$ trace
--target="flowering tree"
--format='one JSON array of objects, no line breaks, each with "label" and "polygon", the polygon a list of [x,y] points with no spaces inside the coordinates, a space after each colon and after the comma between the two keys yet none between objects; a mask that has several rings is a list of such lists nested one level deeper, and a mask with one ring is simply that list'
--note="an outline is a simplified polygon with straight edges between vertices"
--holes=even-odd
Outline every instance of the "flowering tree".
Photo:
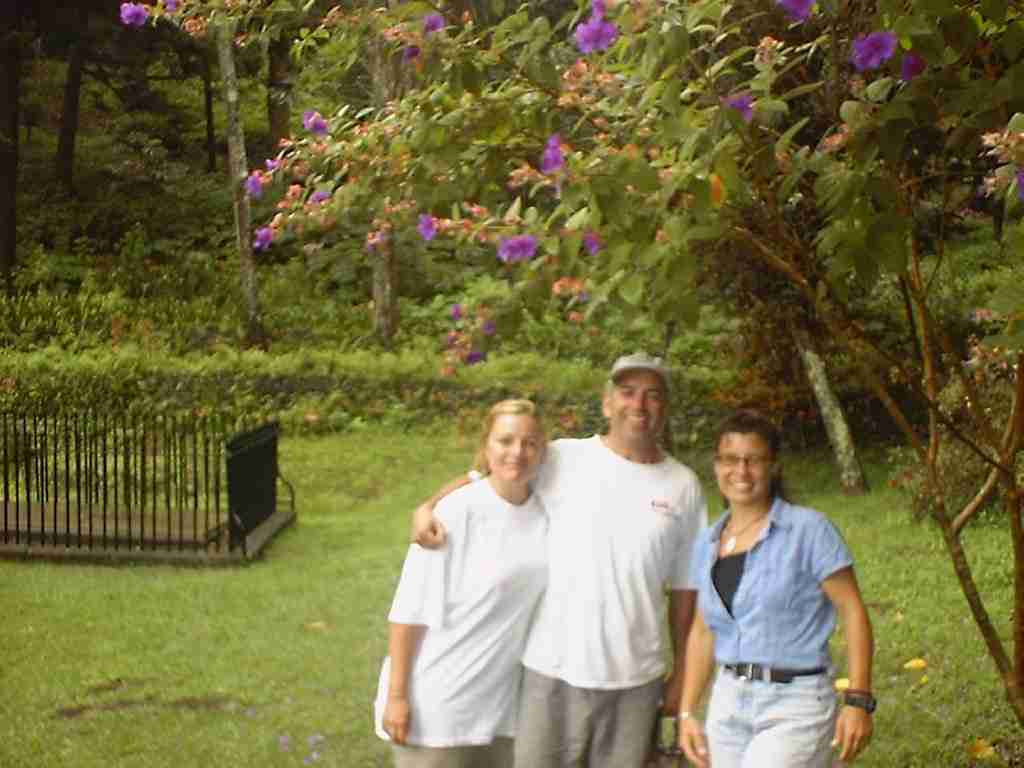
[{"label": "flowering tree", "polygon": [[[452,308],[459,330],[450,341],[448,364],[479,362],[492,341],[511,331],[523,308],[554,295],[566,299],[566,310],[595,321],[609,304],[632,309],[661,321],[687,321],[698,309],[694,280],[721,253],[774,276],[856,368],[919,456],[927,497],[960,584],[1018,718],[1024,724],[1024,528],[1016,466],[1024,435],[1024,379],[1019,378],[1021,339],[1018,317],[1024,297],[1014,285],[992,298],[988,322],[1008,324],[998,345],[978,341],[972,368],[935,302],[947,256],[945,220],[973,197],[980,169],[993,169],[984,189],[1012,209],[1024,191],[1024,19],[1006,0],[879,0],[862,4],[849,0],[582,0],[556,23],[525,5],[486,29],[467,5],[407,2],[385,9],[336,10],[325,19],[324,34],[351,35],[371,46],[385,40],[408,67],[410,89],[376,109],[358,113],[325,105],[305,119],[306,132],[255,172],[259,192],[283,190],[276,216],[257,234],[256,247],[331,247],[343,233],[363,232],[371,256],[384,248],[465,248],[490,261],[508,289],[471,328],[465,325],[466,306]],[[1002,498],[1015,567],[1013,649],[1008,652],[978,590],[960,535],[986,501]],[[863,320],[856,295],[889,289],[903,298],[905,348],[896,347]],[[955,508],[942,461],[952,444],[965,446],[983,467],[968,503]],[[189,14],[259,14],[261,2],[188,3]],[[1007,407],[990,409],[991,391],[978,391],[981,365],[1001,370]],[[926,241],[915,221],[925,204],[938,211],[938,234]],[[913,419],[914,408],[929,415],[923,425]],[[1023,233],[1019,224],[1009,235],[1019,244]]]}]

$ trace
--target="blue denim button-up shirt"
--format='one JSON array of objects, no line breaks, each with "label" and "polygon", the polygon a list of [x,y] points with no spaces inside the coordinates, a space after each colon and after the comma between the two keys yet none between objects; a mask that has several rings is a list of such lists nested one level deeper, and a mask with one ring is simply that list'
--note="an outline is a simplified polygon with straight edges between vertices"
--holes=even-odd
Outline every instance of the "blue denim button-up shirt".
[{"label": "blue denim button-up shirt", "polygon": [[712,566],[717,559],[721,533],[728,519],[727,514],[700,535],[696,543],[691,568],[691,581],[698,589],[698,607],[714,635],[716,660],[719,664],[754,663],[782,668],[801,669],[831,666],[827,644],[836,624],[836,610],[820,586],[824,579],[853,563],[850,552],[842,537],[830,521],[812,509],[796,506],[777,498],[771,507],[768,524],[755,544],[747,553],[744,571],[733,601],[733,615],[729,614],[711,579]]}]

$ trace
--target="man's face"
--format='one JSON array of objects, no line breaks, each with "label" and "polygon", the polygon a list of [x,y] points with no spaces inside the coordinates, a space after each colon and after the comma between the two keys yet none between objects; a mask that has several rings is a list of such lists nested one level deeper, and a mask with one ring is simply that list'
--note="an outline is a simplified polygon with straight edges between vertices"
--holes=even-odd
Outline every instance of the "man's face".
[{"label": "man's face", "polygon": [[662,431],[667,413],[667,396],[662,379],[656,373],[646,370],[637,370],[623,373],[603,398],[603,412],[609,423],[609,435],[616,439],[632,442],[656,442]]}]

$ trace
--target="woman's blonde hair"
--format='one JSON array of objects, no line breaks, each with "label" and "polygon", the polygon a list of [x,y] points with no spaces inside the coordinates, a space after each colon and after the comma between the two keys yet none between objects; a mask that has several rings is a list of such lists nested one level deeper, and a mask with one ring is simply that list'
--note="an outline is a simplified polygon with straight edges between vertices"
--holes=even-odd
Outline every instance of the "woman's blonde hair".
[{"label": "woman's blonde hair", "polygon": [[542,460],[546,447],[547,439],[546,430],[538,409],[532,401],[524,399],[507,399],[497,403],[489,410],[484,422],[474,462],[474,469],[484,475],[490,474],[490,469],[486,456],[487,442],[496,420],[502,415],[524,415],[532,417],[536,425],[542,444]]}]

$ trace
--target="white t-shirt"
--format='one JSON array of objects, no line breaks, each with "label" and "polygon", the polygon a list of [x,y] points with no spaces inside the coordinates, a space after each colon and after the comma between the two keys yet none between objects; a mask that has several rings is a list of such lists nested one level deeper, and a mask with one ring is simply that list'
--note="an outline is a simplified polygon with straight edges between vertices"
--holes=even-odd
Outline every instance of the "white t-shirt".
[{"label": "white t-shirt", "polygon": [[[421,746],[442,747],[490,744],[496,736],[514,736],[523,646],[532,616],[547,581],[546,517],[535,492],[524,505],[511,505],[499,496],[485,478],[451,493],[438,504],[434,514],[448,528],[448,545],[439,550],[427,550],[413,544],[408,552],[390,613],[389,622],[427,626],[410,674],[411,719],[408,743]],[[389,739],[382,726],[391,662],[386,658],[380,676],[375,708],[375,728],[379,737]]]},{"label": "white t-shirt", "polygon": [[665,674],[665,650],[661,635],[666,589],[693,589],[688,577],[692,546],[700,530],[707,525],[706,503],[696,473],[669,456],[654,465],[628,461],[607,448],[599,436],[580,440],[568,439],[552,442],[536,486],[549,518],[549,562],[548,585],[529,636],[523,662],[530,669],[581,688],[618,689],[643,685]]}]

